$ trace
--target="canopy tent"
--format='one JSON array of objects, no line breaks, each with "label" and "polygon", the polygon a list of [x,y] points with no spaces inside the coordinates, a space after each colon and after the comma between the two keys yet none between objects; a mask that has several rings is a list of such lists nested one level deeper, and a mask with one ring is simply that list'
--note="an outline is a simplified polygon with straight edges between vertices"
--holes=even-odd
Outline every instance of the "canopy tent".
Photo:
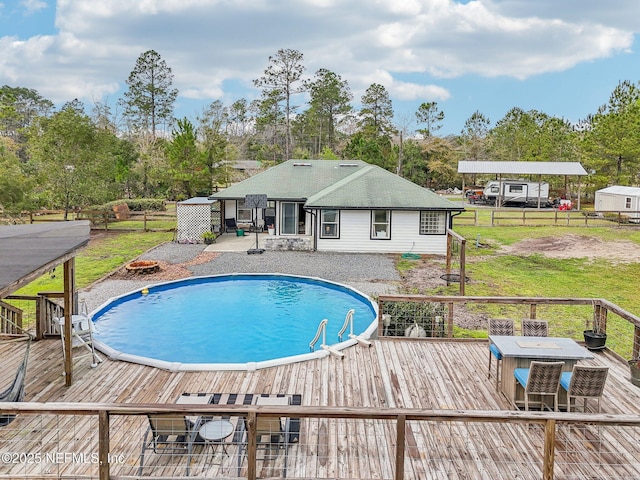
[{"label": "canopy tent", "polygon": [[[64,265],[63,293],[66,321],[65,326],[69,331],[65,338],[71,339],[71,315],[73,310],[75,290],[75,257],[79,249],[87,245],[90,237],[90,221],[52,222],[37,224],[0,226],[0,301],[17,290],[60,265]],[[72,382],[72,362],[71,345],[67,345],[64,362],[66,385],[70,386]],[[36,331],[36,338],[41,338],[41,332]],[[37,323],[37,329],[42,327]]]}]

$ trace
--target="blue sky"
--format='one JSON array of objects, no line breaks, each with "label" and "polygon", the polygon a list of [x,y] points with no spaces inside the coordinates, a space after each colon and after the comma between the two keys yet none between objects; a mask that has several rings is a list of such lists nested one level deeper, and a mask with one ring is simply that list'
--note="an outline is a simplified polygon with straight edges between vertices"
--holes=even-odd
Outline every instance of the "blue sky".
[{"label": "blue sky", "polygon": [[34,89],[58,105],[78,97],[89,108],[98,100],[114,107],[139,54],[154,48],[174,71],[174,85],[180,92],[176,106],[176,116],[194,119],[211,101],[220,100],[227,106],[239,98],[254,99],[260,95],[251,83],[268,66],[268,57],[284,47],[303,52],[307,77],[322,67],[334,71],[350,84],[356,109],[366,88],[374,82],[385,86],[393,102],[397,126],[411,130],[417,128],[414,113],[422,102],[436,102],[446,116],[439,134],[458,134],[474,111],[480,111],[495,125],[511,108],[533,109],[576,122],[595,112],[608,98],[620,80],[640,81],[640,58],[636,50],[640,25],[640,3],[636,0],[486,0],[466,1],[442,0],[167,0],[0,0],[0,84]]}]

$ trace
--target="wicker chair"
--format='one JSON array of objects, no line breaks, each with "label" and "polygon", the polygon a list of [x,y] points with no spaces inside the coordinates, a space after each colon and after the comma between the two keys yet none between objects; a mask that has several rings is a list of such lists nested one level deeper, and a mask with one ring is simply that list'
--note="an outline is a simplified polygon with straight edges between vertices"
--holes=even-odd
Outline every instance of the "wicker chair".
[{"label": "wicker chair", "polygon": [[[497,335],[514,336],[514,321],[511,319],[492,319],[490,318],[488,322],[488,335]],[[496,370],[495,374],[496,382],[496,390],[498,390],[499,381],[500,381],[499,371],[502,359],[502,355],[496,347],[491,343],[489,343],[489,357],[488,374],[487,378],[490,378],[491,374],[491,370],[492,358],[495,357],[496,361]]]},{"label": "wicker chair", "polygon": [[521,331],[523,336],[533,336],[544,337],[548,336],[548,322],[544,320],[524,319],[521,325]]},{"label": "wicker chair", "polygon": [[[525,410],[529,410],[529,395],[549,396],[553,396],[554,401],[553,406],[553,411],[558,411],[558,392],[560,383],[560,379],[564,362],[550,362],[532,361],[529,368],[518,368],[514,370],[514,375],[517,381],[525,390]],[[543,410],[545,403],[541,397],[540,404],[540,409]]]},{"label": "wicker chair", "polygon": [[572,372],[563,372],[560,381],[560,386],[567,391],[567,412],[571,411],[572,398],[574,401],[578,398],[583,398],[584,404],[584,409],[586,412],[587,401],[590,397],[598,400],[598,413],[600,413],[601,405],[601,399],[608,374],[608,367],[603,367],[583,366],[575,365]]}]

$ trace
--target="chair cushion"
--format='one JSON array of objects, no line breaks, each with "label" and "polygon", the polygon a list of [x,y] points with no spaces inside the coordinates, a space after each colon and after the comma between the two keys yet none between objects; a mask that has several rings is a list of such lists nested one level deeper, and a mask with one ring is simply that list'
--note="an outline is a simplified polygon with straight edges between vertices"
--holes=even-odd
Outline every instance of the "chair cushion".
[{"label": "chair cushion", "polygon": [[514,370],[514,376],[516,379],[522,386],[526,388],[527,383],[530,369],[528,368],[518,368]]},{"label": "chair cushion", "polygon": [[502,356],[498,349],[494,344],[490,344],[489,347],[490,351],[496,359],[501,360],[502,358]]},{"label": "chair cushion", "polygon": [[560,380],[560,386],[567,391],[568,391],[572,376],[572,372],[562,372]]}]

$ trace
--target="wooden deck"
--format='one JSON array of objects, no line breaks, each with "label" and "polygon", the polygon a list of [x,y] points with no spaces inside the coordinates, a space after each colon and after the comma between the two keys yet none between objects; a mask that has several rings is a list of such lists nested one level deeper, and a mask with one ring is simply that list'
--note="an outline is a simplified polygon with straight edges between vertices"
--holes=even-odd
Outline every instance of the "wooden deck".
[{"label": "wooden deck", "polygon": [[[65,387],[60,340],[43,340],[32,344],[27,379],[27,402],[85,402],[131,404],[173,404],[181,393],[301,394],[301,406],[327,406],[386,409],[397,408],[440,410],[512,410],[508,400],[495,390],[495,380],[487,378],[488,351],[486,341],[404,340],[376,340],[371,348],[355,346],[345,350],[344,360],[331,357],[250,372],[168,372],[145,366],[108,360],[93,370],[88,359],[76,360],[73,386]],[[471,423],[453,421],[423,422],[408,420],[404,479],[444,478],[479,479],[540,479],[544,430],[538,425],[493,422]],[[300,441],[289,452],[287,478],[394,479],[395,422],[386,420],[359,420],[320,418],[302,418]],[[98,424],[97,417],[53,415],[21,415],[0,433],[0,478],[61,478],[97,478],[99,468],[95,462],[48,458],[48,462],[7,462],[6,453],[52,452],[61,453],[95,451]],[[640,427],[568,427],[560,427],[556,439],[555,479],[640,478]],[[111,469],[113,478],[136,478],[141,442],[148,423],[144,416],[122,416],[111,420],[111,451],[116,457]],[[605,351],[584,363],[611,367],[602,404],[602,413],[640,415],[640,389],[631,384],[627,365]],[[231,445],[227,455],[213,463],[210,452],[196,452],[191,477],[246,477],[246,463],[238,467],[236,446]],[[145,462],[144,475],[154,478],[184,476],[184,459],[171,462],[152,453]],[[1,386],[8,384],[24,347],[19,343],[0,343],[0,354],[5,367],[0,373]],[[284,455],[277,454],[258,463],[258,477],[281,476]]]}]

